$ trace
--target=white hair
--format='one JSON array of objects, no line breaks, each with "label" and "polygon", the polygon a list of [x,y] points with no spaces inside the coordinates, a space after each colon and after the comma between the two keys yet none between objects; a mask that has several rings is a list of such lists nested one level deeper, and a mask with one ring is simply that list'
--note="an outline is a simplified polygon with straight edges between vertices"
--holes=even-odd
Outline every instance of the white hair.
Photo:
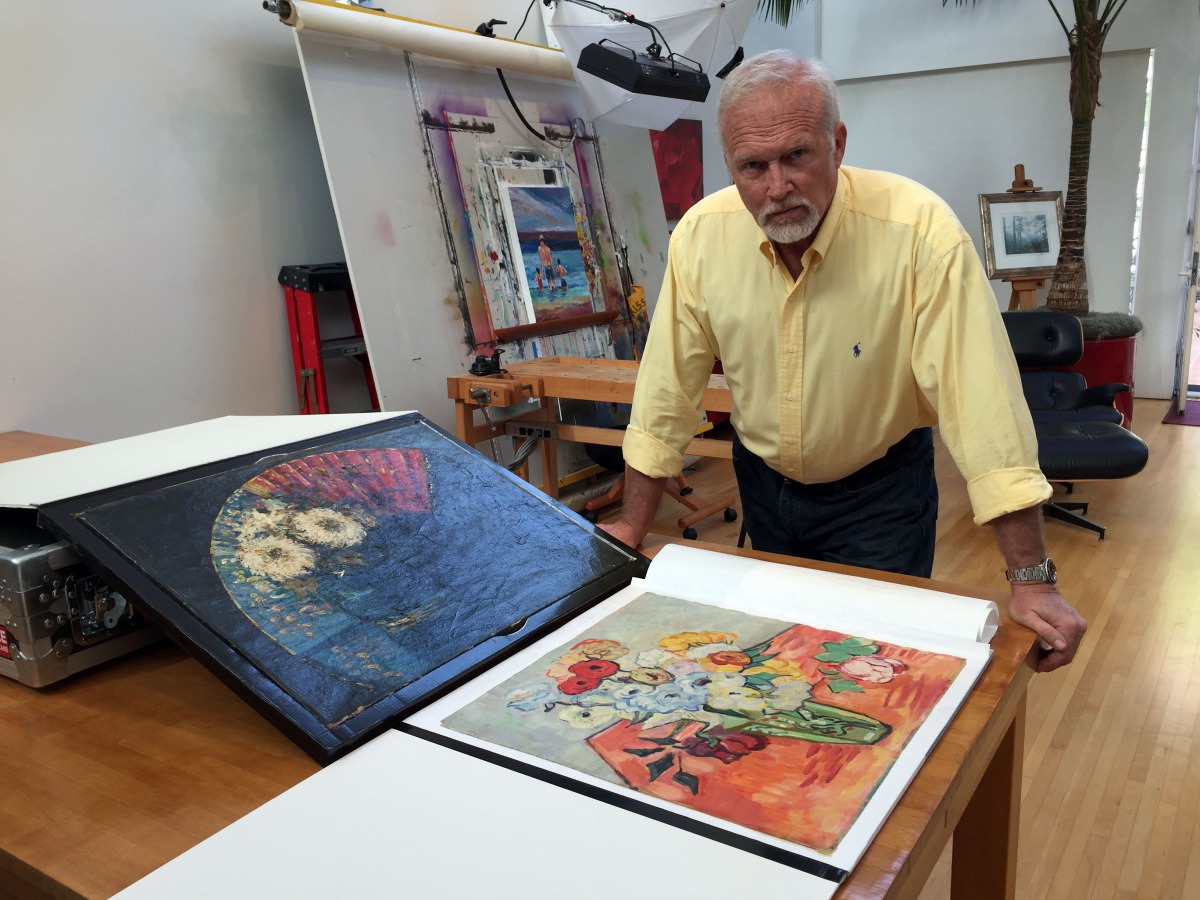
[{"label": "white hair", "polygon": [[803,57],[789,50],[778,49],[765,52],[746,59],[726,77],[718,100],[717,111],[718,128],[723,140],[725,122],[731,109],[749,94],[763,87],[777,88],[806,84],[814,86],[823,100],[824,125],[832,143],[836,128],[840,120],[836,84],[828,68],[819,60]]}]

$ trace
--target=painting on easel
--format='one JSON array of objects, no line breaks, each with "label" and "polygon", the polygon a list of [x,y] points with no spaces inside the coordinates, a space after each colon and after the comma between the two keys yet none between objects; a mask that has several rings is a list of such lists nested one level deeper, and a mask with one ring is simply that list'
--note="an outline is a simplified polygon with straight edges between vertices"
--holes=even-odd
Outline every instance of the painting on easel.
[{"label": "painting on easel", "polygon": [[593,527],[422,418],[408,416],[163,477],[46,507],[48,521],[96,559],[162,626],[322,762],[381,729],[396,714],[521,642],[551,621],[626,583],[640,558],[606,539]]},{"label": "painting on easel", "polygon": [[828,854],[837,848],[908,743],[965,665],[963,658],[646,593],[445,718],[444,727],[555,763],[678,805]]},{"label": "painting on easel", "polygon": [[509,231],[521,291],[531,322],[546,323],[593,313],[590,261],[586,257],[578,230],[576,210],[568,187],[549,185],[521,185],[502,183],[501,200]]}]

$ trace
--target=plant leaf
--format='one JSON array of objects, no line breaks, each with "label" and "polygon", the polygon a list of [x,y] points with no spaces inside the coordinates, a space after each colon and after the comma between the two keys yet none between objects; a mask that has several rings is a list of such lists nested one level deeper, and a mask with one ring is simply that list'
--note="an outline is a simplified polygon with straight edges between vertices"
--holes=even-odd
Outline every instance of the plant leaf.
[{"label": "plant leaf", "polygon": [[651,762],[647,766],[651,781],[655,781],[659,777],[674,766],[675,757],[673,753],[668,753],[667,755]]},{"label": "plant leaf", "polygon": [[827,686],[831,692],[835,693],[850,692],[857,692],[861,693],[865,692],[861,686],[852,680],[839,679],[827,682]]},{"label": "plant leaf", "polygon": [[837,663],[844,662],[854,657],[854,654],[843,652],[835,652],[831,651],[814,656],[813,658],[820,662]]},{"label": "plant leaf", "polygon": [[672,780],[688,789],[693,796],[697,795],[700,783],[698,777],[681,769],[673,775]]},{"label": "plant leaf", "polygon": [[757,8],[758,13],[764,18],[773,21],[782,27],[788,27],[791,15],[807,2],[807,0],[759,0]]}]

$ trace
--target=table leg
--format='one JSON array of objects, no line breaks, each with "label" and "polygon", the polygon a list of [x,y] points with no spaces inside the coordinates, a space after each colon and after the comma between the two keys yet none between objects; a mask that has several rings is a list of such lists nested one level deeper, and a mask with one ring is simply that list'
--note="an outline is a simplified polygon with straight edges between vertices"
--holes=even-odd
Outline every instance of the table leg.
[{"label": "table leg", "polygon": [[1022,698],[1011,725],[1003,738],[955,829],[951,867],[951,897],[975,900],[1014,900],[1024,742],[1025,702]]},{"label": "table leg", "polygon": [[558,441],[553,439],[543,439],[542,444],[543,480],[542,491],[555,500],[559,498],[558,479]]}]

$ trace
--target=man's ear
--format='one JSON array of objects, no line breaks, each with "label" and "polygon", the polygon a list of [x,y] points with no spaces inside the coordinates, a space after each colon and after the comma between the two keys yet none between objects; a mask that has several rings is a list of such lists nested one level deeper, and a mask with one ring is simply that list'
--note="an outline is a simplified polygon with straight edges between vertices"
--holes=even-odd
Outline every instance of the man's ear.
[{"label": "man's ear", "polygon": [[834,137],[834,158],[835,166],[840,167],[846,149],[847,131],[845,124],[840,121],[835,128]]}]

